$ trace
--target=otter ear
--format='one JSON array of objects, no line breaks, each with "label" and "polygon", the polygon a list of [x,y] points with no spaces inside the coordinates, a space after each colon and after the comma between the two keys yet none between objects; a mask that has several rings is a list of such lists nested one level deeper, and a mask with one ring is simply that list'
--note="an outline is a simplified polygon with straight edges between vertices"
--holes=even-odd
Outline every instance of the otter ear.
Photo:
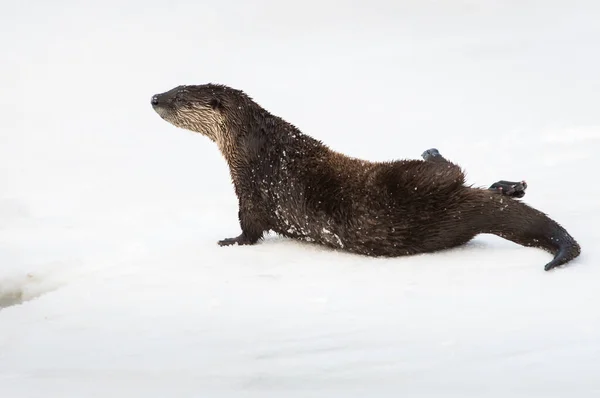
[{"label": "otter ear", "polygon": [[222,105],[220,100],[216,98],[212,98],[209,103],[211,107],[213,110],[217,110],[221,109]]}]

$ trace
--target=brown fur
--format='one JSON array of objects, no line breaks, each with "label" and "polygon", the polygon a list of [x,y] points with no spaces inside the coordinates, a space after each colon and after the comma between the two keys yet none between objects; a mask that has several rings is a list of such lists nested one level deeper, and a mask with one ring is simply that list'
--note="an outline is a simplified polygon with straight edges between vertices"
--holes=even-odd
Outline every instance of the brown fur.
[{"label": "brown fur", "polygon": [[480,233],[491,233],[525,246],[541,247],[556,256],[545,268],[550,269],[568,262],[580,254],[580,246],[562,227],[542,213],[515,199],[487,190],[466,186],[463,171],[453,163],[416,160],[403,160],[388,162],[370,162],[345,156],[330,149],[320,142],[300,132],[297,128],[265,110],[244,93],[226,86],[207,84],[198,86],[181,86],[153,97],[152,104],[161,117],[176,126],[200,133],[215,141],[228,164],[239,203],[239,219],[242,232],[238,237],[221,240],[219,244],[256,244],[269,229],[286,237],[314,242],[355,253],[374,256],[397,256],[438,251],[465,244]]}]

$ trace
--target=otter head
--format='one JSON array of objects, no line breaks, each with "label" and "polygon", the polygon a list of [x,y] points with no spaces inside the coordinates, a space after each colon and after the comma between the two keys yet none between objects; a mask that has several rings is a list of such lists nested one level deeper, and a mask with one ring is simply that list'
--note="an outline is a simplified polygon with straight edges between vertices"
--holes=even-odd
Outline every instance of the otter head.
[{"label": "otter head", "polygon": [[208,137],[215,142],[221,141],[226,133],[225,128],[224,117],[222,113],[224,104],[223,103],[226,93],[226,87],[210,84],[205,85],[191,86],[179,86],[163,93],[154,95],[151,100],[151,104],[160,117],[177,127],[200,133]]}]

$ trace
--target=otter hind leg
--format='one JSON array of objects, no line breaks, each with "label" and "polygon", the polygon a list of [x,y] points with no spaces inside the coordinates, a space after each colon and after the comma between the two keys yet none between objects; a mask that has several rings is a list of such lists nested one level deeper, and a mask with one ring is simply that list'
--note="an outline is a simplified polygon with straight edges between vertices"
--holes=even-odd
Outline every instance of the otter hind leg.
[{"label": "otter hind leg", "polygon": [[[507,196],[515,198],[522,198],[525,194],[525,190],[527,189],[527,185],[525,181],[515,182],[500,180],[491,185],[488,190]],[[426,150],[421,154],[422,158],[426,161],[442,163],[449,162],[440,153],[438,149],[434,148],[431,148]]]}]

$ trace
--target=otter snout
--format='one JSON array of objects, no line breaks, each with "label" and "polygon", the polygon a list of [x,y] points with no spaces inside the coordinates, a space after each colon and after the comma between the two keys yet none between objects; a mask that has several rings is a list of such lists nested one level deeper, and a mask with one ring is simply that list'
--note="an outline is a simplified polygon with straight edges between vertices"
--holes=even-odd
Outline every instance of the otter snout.
[{"label": "otter snout", "polygon": [[157,114],[163,119],[168,120],[169,114],[170,112],[169,99],[162,94],[154,94],[151,99],[151,103],[152,107]]}]

